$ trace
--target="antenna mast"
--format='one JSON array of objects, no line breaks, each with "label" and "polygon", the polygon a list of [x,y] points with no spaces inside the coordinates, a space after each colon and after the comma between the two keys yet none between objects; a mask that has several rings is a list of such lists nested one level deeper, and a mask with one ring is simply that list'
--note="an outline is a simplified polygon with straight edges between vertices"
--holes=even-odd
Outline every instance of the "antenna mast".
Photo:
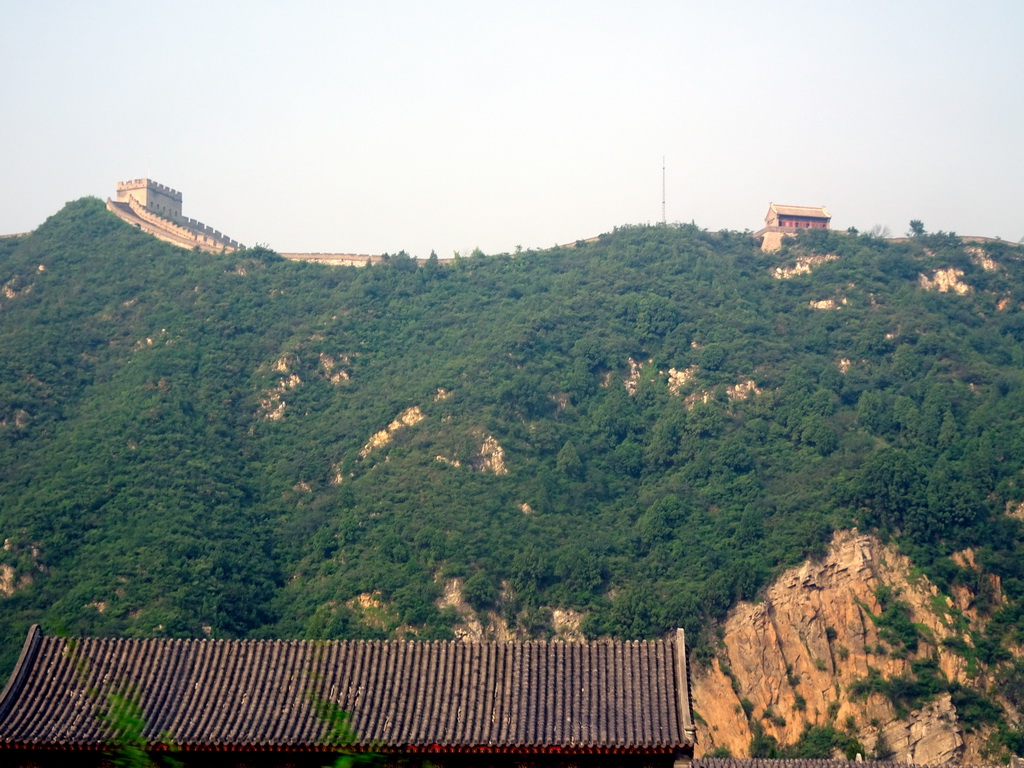
[{"label": "antenna mast", "polygon": [[662,223],[663,225],[667,224],[666,213],[665,177],[665,157],[663,154],[662,181]]}]

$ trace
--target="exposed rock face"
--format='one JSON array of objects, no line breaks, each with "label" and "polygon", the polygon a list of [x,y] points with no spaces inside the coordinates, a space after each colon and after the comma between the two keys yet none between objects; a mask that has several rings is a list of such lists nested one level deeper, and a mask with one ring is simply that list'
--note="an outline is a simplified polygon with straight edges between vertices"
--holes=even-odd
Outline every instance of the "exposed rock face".
[{"label": "exposed rock face", "polygon": [[[948,680],[968,684],[966,660],[942,645],[947,637],[968,643],[961,617],[972,619],[966,611],[962,613],[925,578],[912,572],[910,562],[890,547],[854,530],[837,532],[825,559],[788,570],[770,587],[762,604],[740,603],[725,624],[723,646],[716,660],[693,676],[695,707],[703,719],[697,748],[704,753],[724,745],[736,756],[746,755],[752,734],[751,722],[758,722],[783,745],[796,742],[806,725],[854,725],[861,744],[871,754],[881,734],[898,761],[922,764],[943,763],[978,754],[980,735],[963,733],[948,693],[938,696],[900,720],[890,700],[877,692],[861,698],[850,695],[850,685],[875,671],[886,679],[910,674],[913,660],[933,657]],[[885,591],[904,603],[921,636],[917,650],[896,653],[876,624],[884,609],[878,597]]]},{"label": "exposed rock face", "polygon": [[375,449],[380,448],[388,444],[395,433],[404,428],[413,426],[426,418],[419,406],[414,406],[407,409],[400,414],[384,429],[374,434],[360,451],[359,458],[364,458]]},{"label": "exposed rock face", "polygon": [[951,268],[935,270],[930,278],[924,274],[920,274],[918,281],[920,287],[925,290],[944,292],[953,292],[959,295],[964,295],[970,291],[970,286],[960,280],[964,274],[963,270]]},{"label": "exposed rock face", "polygon": [[652,359],[643,362],[639,362],[630,357],[628,360],[630,372],[624,381],[625,387],[630,395],[635,395],[638,388],[643,366],[652,363]]},{"label": "exposed rock face", "polygon": [[453,633],[457,639],[475,642],[479,642],[485,639],[485,629],[470,605],[464,600],[462,590],[462,578],[453,578],[444,582],[442,596],[438,599],[437,604],[440,609],[448,608],[453,609],[458,617],[458,622],[453,629]]},{"label": "exposed rock face", "polygon": [[712,392],[705,390],[691,393],[683,401],[685,406],[688,410],[692,409],[698,402],[706,404],[712,400],[713,396]]},{"label": "exposed rock face", "polygon": [[[746,400],[752,396],[761,394],[762,390],[758,388],[751,378],[733,385],[726,386],[726,395],[731,402]],[[688,395],[683,401],[686,408],[691,409],[698,403],[710,403],[714,398],[714,392],[707,390],[699,390]]]},{"label": "exposed rock face", "polygon": [[[303,382],[298,375],[291,372],[298,362],[298,358],[294,354],[288,353],[281,356],[270,365],[270,370],[275,373],[283,375],[276,385],[265,390],[259,398],[257,416],[266,420],[273,421],[281,420],[284,416],[287,404],[283,397],[288,391],[296,388]],[[153,339],[147,339],[148,347],[153,345]],[[161,334],[166,333],[166,329],[162,329]]]},{"label": "exposed rock face", "polygon": [[32,290],[35,284],[14,278],[5,283],[2,288],[2,293],[5,298],[12,299],[29,294]]},{"label": "exposed rock face", "polygon": [[944,763],[961,758],[964,748],[964,739],[956,720],[956,712],[949,693],[941,695],[928,705],[912,713],[907,721],[893,720],[881,728],[886,742],[902,761],[924,765]]},{"label": "exposed rock face", "polygon": [[[507,642],[511,640],[530,640],[529,632],[517,624],[511,627],[506,619],[496,611],[492,610],[479,614],[465,601],[463,594],[463,581],[459,578],[452,578],[442,582],[442,595],[436,602],[440,609],[452,609],[458,618],[452,630],[456,639],[473,642],[488,641]],[[571,609],[553,608],[541,608],[545,612],[550,611],[552,627],[557,638],[569,642],[579,642],[585,639],[581,629],[584,614]],[[502,590],[502,601],[508,601],[513,597],[506,582]]]},{"label": "exposed rock face", "polygon": [[0,597],[8,597],[12,596],[20,585],[16,582],[16,574],[14,568],[5,564],[0,564]]},{"label": "exposed rock face", "polygon": [[1024,502],[1013,502],[1011,501],[1006,503],[1005,513],[1009,516],[1017,519],[1024,520]]},{"label": "exposed rock face", "polygon": [[[321,352],[319,355],[320,366],[325,377],[333,384],[339,385],[350,380],[350,376],[348,372],[339,367],[339,361],[331,356]],[[342,356],[340,364],[347,364],[350,362],[348,356]]]},{"label": "exposed rock face", "polygon": [[[528,639],[524,633],[509,627],[508,622],[497,612],[493,610],[478,615],[464,599],[462,589],[463,581],[457,577],[443,582],[443,596],[436,601],[440,609],[453,609],[458,618],[453,628],[453,633],[456,639],[473,642],[487,641],[506,642],[519,639]],[[507,584],[503,592],[503,599],[507,598]]]},{"label": "exposed rock face", "polygon": [[809,302],[809,308],[819,310],[828,310],[837,309],[848,304],[848,300],[845,296],[839,299],[827,299]]},{"label": "exposed rock face", "polygon": [[554,608],[552,612],[552,625],[557,637],[570,642],[579,642],[585,639],[581,628],[585,614],[571,609],[564,609]]},{"label": "exposed rock face", "polygon": [[751,378],[735,385],[729,386],[726,391],[730,401],[736,401],[745,400],[753,395],[757,395],[762,392]]},{"label": "exposed rock face", "polygon": [[698,370],[697,366],[693,365],[681,371],[671,367],[668,372],[668,387],[670,394],[678,395],[682,387],[694,380]]},{"label": "exposed rock face", "polygon": [[[265,419],[275,421],[283,418],[287,403],[283,400],[283,396],[288,390],[296,388],[301,383],[301,379],[295,374],[290,374],[279,382],[275,387],[265,392],[259,401],[258,415]],[[275,367],[279,371],[288,369]],[[279,360],[278,365],[283,364]]]},{"label": "exposed rock face", "polygon": [[379,590],[368,593],[362,593],[345,603],[346,607],[350,608],[362,623],[373,628],[387,631],[394,630],[398,625],[397,612],[393,605],[384,601]]},{"label": "exposed rock face", "polygon": [[815,254],[804,257],[797,258],[793,265],[776,267],[772,272],[772,276],[777,279],[790,279],[798,275],[811,273],[814,267],[823,263],[836,260],[839,258],[837,254]]},{"label": "exposed rock face", "polygon": [[342,465],[336,463],[332,465],[331,471],[330,484],[333,486],[340,486],[344,481],[344,477],[341,466]]},{"label": "exposed rock face", "polygon": [[13,424],[14,427],[23,428],[29,423],[31,416],[25,409],[18,409],[14,412],[12,421],[10,423],[6,418],[0,419],[0,429],[5,428]]},{"label": "exposed rock face", "polygon": [[0,599],[11,597],[18,591],[30,586],[34,580],[33,571],[44,572],[48,569],[40,561],[39,543],[19,544],[10,538],[5,538],[0,552],[7,553],[1,557],[14,557],[16,563],[18,556],[27,554],[31,564],[32,571],[22,572],[14,565],[8,563],[0,562]]},{"label": "exposed rock face", "polygon": [[505,464],[505,451],[493,436],[487,436],[480,447],[478,456],[474,464],[474,468],[480,471],[491,472],[497,475],[508,475],[508,470]]},{"label": "exposed rock face", "polygon": [[979,246],[965,246],[965,250],[974,264],[986,271],[999,271],[999,265],[990,257],[985,249]]}]

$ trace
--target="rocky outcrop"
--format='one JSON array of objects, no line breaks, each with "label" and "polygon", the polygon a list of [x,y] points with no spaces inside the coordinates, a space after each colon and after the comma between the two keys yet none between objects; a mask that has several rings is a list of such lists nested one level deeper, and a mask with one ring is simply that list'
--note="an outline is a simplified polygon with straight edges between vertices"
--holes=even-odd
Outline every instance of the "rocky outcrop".
[{"label": "rocky outcrop", "polygon": [[730,401],[740,401],[745,400],[752,396],[761,394],[761,390],[756,385],[752,379],[748,379],[735,385],[727,386],[726,393]]},{"label": "rocky outcrop", "polygon": [[[853,731],[869,755],[883,740],[898,761],[926,764],[959,761],[967,754],[979,754],[981,734],[963,732],[949,694],[934,696],[909,713],[898,712],[889,698],[876,691],[857,694],[852,688],[868,679],[885,680],[910,676],[914,660],[933,658],[948,681],[976,685],[980,682],[969,675],[966,660],[943,643],[972,643],[968,631],[978,619],[956,606],[968,607],[969,595],[955,600],[942,594],[895,549],[855,530],[837,533],[824,560],[808,562],[781,575],[759,604],[740,603],[723,626],[723,641],[716,659],[694,675],[695,708],[703,720],[698,742],[703,753],[725,746],[735,756],[745,756],[756,724],[784,745],[796,742],[807,725],[832,725]],[[916,648],[902,645],[878,623],[896,600],[918,635]]]},{"label": "rocky outcrop", "polygon": [[31,416],[25,409],[16,409],[9,419],[5,417],[0,419],[0,430],[12,426],[19,429],[23,428],[29,423]]},{"label": "rocky outcrop", "polygon": [[955,709],[952,704],[950,694],[944,693],[926,706],[911,713],[907,720],[893,720],[882,726],[881,731],[887,745],[897,755],[899,760],[920,765],[946,763],[963,757],[964,747],[964,736],[957,722]]},{"label": "rocky outcrop", "polygon": [[624,381],[625,387],[630,395],[635,395],[638,389],[643,370],[643,366],[651,364],[654,360],[650,359],[642,362],[639,362],[630,357],[628,361],[630,371]]},{"label": "rocky outcrop", "polygon": [[585,617],[584,613],[570,609],[554,608],[552,612],[552,626],[556,637],[571,642],[582,642],[585,638],[581,628]]},{"label": "rocky outcrop", "polygon": [[437,602],[437,606],[442,610],[448,609],[453,610],[458,620],[452,631],[456,639],[472,642],[481,642],[488,638],[489,634],[473,609],[464,599],[462,589],[463,580],[459,578],[452,578],[443,582],[442,589],[442,595]]},{"label": "rocky outcrop", "polygon": [[964,250],[968,253],[971,262],[985,271],[998,271],[1000,268],[997,262],[993,260],[985,249],[979,246],[969,246],[964,246]]},{"label": "rocky outcrop", "polygon": [[684,398],[684,404],[688,411],[690,410],[698,403],[708,404],[713,398],[713,392],[706,390],[694,392]]},{"label": "rocky outcrop", "polygon": [[505,451],[493,436],[488,435],[484,439],[473,463],[474,469],[495,474],[500,476],[509,474],[505,462]]},{"label": "rocky outcrop", "polygon": [[[463,581],[460,577],[443,580],[439,579],[443,593],[436,603],[440,610],[452,610],[457,618],[452,630],[456,639],[472,642],[490,641],[507,642],[514,640],[527,640],[531,638],[530,632],[517,621],[511,626],[500,612],[493,610],[477,613],[465,600],[463,594]],[[550,622],[555,638],[569,642],[580,642],[585,639],[582,629],[583,613],[570,609],[541,607],[541,613],[550,613]],[[514,602],[514,596],[506,581],[502,586],[501,603]]]},{"label": "rocky outcrop", "polygon": [[[270,421],[280,421],[284,416],[287,405],[283,395],[297,388],[302,382],[301,378],[291,370],[298,364],[298,358],[293,354],[289,353],[281,356],[270,365],[269,369],[275,374],[282,374],[275,385],[266,389],[258,398],[257,417]],[[147,339],[148,345],[152,345],[152,339]]]},{"label": "rocky outcrop", "polygon": [[423,420],[425,416],[419,406],[412,406],[401,413],[384,429],[377,432],[368,440],[359,453],[360,458],[364,458],[373,451],[390,443],[394,434],[404,428],[413,426]]},{"label": "rocky outcrop", "polygon": [[341,356],[339,360],[328,354],[321,352],[319,355],[319,364],[324,377],[333,384],[338,385],[342,384],[350,380],[350,374],[339,365],[348,365],[351,359],[346,355]]},{"label": "rocky outcrop", "polygon": [[961,279],[964,275],[963,270],[951,268],[935,270],[930,277],[922,273],[918,279],[919,286],[924,290],[942,292],[953,292],[959,295],[965,295],[971,290],[969,285],[965,284]]},{"label": "rocky outcrop", "polygon": [[[747,379],[736,384],[727,386],[725,392],[726,396],[730,402],[743,401],[753,396],[761,394],[761,390],[752,379]],[[683,401],[686,408],[690,410],[698,403],[708,404],[716,397],[712,390],[700,390],[691,393]]]},{"label": "rocky outcrop", "polygon": [[34,287],[34,283],[25,281],[17,278],[13,278],[4,284],[0,290],[5,298],[12,299],[20,297],[31,293]]},{"label": "rocky outcrop", "polygon": [[810,274],[815,266],[831,261],[835,261],[839,258],[837,254],[814,254],[797,258],[792,265],[776,267],[772,272],[772,276],[776,279],[790,279],[799,275]]},{"label": "rocky outcrop", "polygon": [[25,576],[20,580],[17,579],[15,569],[11,566],[4,564],[0,564],[0,597],[11,597],[18,589],[28,585],[32,581]]},{"label": "rocky outcrop", "polygon": [[1024,521],[1024,502],[1019,502],[1007,501],[1005,508],[1005,513],[1009,516]]},{"label": "rocky outcrop", "polygon": [[20,544],[11,538],[5,538],[0,553],[0,599],[11,597],[17,592],[33,584],[35,572],[45,572],[47,567],[40,562],[40,543]]},{"label": "rocky outcrop", "polygon": [[353,612],[358,620],[366,626],[385,631],[402,632],[409,631],[408,627],[400,625],[398,621],[398,613],[393,604],[385,601],[379,591],[360,594],[343,604]]},{"label": "rocky outcrop", "polygon": [[809,308],[817,310],[830,310],[837,309],[848,304],[848,300],[845,296],[838,299],[813,300],[809,302]]},{"label": "rocky outcrop", "polygon": [[286,392],[299,386],[301,379],[295,374],[291,374],[284,378],[274,387],[266,391],[259,399],[258,415],[266,420],[275,421],[282,419],[287,405],[283,398]]},{"label": "rocky outcrop", "polygon": [[683,387],[695,380],[696,375],[698,371],[698,366],[693,365],[681,371],[674,368],[668,369],[668,388],[671,395],[678,395]]}]

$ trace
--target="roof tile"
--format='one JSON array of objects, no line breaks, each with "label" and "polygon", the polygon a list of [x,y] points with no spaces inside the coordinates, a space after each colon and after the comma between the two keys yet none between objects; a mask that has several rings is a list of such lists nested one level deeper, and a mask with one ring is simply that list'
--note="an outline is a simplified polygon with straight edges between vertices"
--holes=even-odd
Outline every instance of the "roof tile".
[{"label": "roof tile", "polygon": [[331,736],[331,718],[323,719],[323,703],[349,714],[359,745],[385,749],[564,748],[580,750],[632,749],[670,751],[694,744],[686,669],[677,670],[682,633],[669,640],[621,643],[605,641],[576,644],[537,642],[500,643],[353,641],[67,639],[44,636],[33,627],[10,684],[0,696],[0,746],[100,746],[113,738],[111,725],[102,719],[113,695],[137,700],[147,721],[144,734],[153,744],[166,736],[182,748],[228,747],[298,749],[322,746]]}]

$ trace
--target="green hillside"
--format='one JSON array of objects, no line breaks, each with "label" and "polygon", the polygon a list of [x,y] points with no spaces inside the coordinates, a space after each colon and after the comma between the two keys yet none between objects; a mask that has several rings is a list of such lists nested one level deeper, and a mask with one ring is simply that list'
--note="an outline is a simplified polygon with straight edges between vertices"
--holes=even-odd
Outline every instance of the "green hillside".
[{"label": "green hillside", "polygon": [[[695,226],[624,227],[580,247],[418,264],[403,253],[371,268],[333,268],[285,261],[263,248],[215,256],[167,246],[120,222],[93,198],[71,203],[28,237],[0,240],[0,540],[0,635],[4,670],[11,666],[29,623],[74,634],[203,636],[371,637],[413,631],[422,637],[449,637],[455,615],[436,606],[445,579],[460,577],[467,602],[537,636],[551,631],[551,607],[581,610],[587,634],[645,638],[680,624],[710,648],[715,623],[738,599],[753,598],[772,575],[822,548],[836,527],[855,524],[893,538],[941,586],[961,581],[984,593],[984,579],[947,556],[970,545],[986,572],[1000,576],[1007,603],[992,609],[988,649],[1024,641],[1024,522],[1006,513],[1023,500],[1024,438],[1024,250],[1003,244],[966,245],[943,233],[896,243],[847,233],[807,232],[775,254],[763,254],[745,233],[704,231]],[[967,292],[924,290],[919,279],[950,268]],[[810,257],[811,271],[780,280],[774,271]],[[373,446],[370,439],[397,420],[400,425]]]}]

